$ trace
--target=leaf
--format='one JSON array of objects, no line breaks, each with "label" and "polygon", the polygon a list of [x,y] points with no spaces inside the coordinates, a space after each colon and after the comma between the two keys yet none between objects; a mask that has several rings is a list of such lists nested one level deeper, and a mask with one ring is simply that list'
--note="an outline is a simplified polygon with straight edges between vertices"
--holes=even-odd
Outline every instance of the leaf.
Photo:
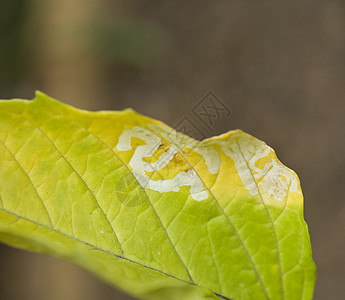
[{"label": "leaf", "polygon": [[0,240],[9,245],[27,250],[51,254],[63,258],[89,270],[113,285],[137,297],[148,299],[284,299],[311,299],[316,275],[307,227],[303,217],[303,199],[298,179],[295,173],[281,164],[270,147],[238,129],[200,142],[176,132],[165,124],[128,110],[117,112],[90,112],[74,109],[38,92],[34,100],[0,101]]}]

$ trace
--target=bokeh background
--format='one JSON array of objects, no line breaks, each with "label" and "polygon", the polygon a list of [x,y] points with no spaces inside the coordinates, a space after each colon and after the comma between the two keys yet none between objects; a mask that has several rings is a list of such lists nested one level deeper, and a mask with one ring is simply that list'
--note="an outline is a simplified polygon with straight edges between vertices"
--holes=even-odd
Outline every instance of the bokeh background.
[{"label": "bokeh background", "polygon": [[[160,119],[173,126],[185,115],[190,115],[191,109],[211,90],[232,110],[231,117],[219,121],[212,131],[203,131],[209,136],[233,129],[240,128],[265,141],[275,149],[280,159],[299,174],[305,197],[305,217],[309,225],[314,257],[319,271],[314,299],[345,299],[345,242],[344,238],[345,222],[344,184],[345,178],[344,134],[345,124],[345,0],[294,0],[278,1],[260,0],[193,1],[71,0],[0,0],[0,98],[33,98],[36,89],[77,107],[92,110],[133,108],[143,114]],[[0,299],[58,300],[133,299],[104,284],[83,270],[53,258],[13,249],[0,245]]]}]

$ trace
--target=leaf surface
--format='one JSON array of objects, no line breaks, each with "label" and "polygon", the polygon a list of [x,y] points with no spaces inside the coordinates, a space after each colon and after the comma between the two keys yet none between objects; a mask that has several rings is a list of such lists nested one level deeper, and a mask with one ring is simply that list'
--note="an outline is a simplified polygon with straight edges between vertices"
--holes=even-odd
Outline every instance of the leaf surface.
[{"label": "leaf surface", "polygon": [[89,270],[115,286],[137,297],[148,299],[272,299],[277,300],[312,299],[316,272],[312,257],[308,229],[303,217],[303,199],[297,175],[279,162],[273,150],[263,142],[239,130],[232,131],[200,142],[175,131],[165,124],[141,115],[131,110],[91,112],[79,110],[61,103],[37,91],[35,100],[0,101],[0,230],[0,241],[12,246],[32,251],[50,254],[63,258]]}]

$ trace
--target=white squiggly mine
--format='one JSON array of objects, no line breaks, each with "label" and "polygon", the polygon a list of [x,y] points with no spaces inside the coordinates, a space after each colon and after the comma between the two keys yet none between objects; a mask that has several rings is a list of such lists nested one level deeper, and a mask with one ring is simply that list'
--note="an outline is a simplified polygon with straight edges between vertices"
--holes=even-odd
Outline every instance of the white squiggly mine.
[{"label": "white squiggly mine", "polygon": [[298,193],[302,193],[298,187],[298,181],[296,175],[291,172],[288,168],[272,158],[270,161],[266,162],[263,169],[261,169],[256,165],[260,159],[268,157],[272,149],[263,142],[257,139],[249,137],[249,135],[241,133],[235,133],[226,141],[216,141],[214,142],[220,145],[224,154],[230,157],[234,161],[236,169],[241,179],[244,186],[249,192],[253,196],[260,194],[259,185],[262,187],[262,191],[264,196],[273,198],[279,201],[283,201],[286,197],[289,190]]},{"label": "white squiggly mine", "polygon": [[167,152],[161,155],[158,160],[153,163],[146,162],[142,159],[152,156],[158,148],[161,143],[161,138],[149,130],[138,126],[123,131],[116,146],[118,151],[127,151],[132,149],[131,143],[131,139],[135,137],[145,141],[146,145],[138,145],[129,163],[138,182],[142,186],[162,193],[169,192],[178,192],[181,186],[190,186],[190,193],[192,198],[197,201],[208,199],[208,193],[204,190],[204,186],[200,178],[192,168],[186,172],[182,171],[172,178],[164,180],[153,180],[145,173],[156,171],[164,168],[173,158],[178,151],[177,147],[173,144],[171,145]]},{"label": "white squiggly mine", "polygon": [[[220,145],[223,153],[234,161],[236,169],[244,186],[248,191],[250,195],[255,196],[259,194],[265,197],[271,197],[279,201],[284,201],[289,190],[297,193],[301,193],[296,175],[283,165],[273,158],[265,163],[263,169],[257,166],[258,161],[269,156],[272,149],[263,142],[248,135],[240,132],[233,133],[227,141],[215,140],[202,144],[186,136],[175,132],[176,141],[166,128],[159,127],[151,128],[169,139],[172,143],[169,149],[158,158],[155,162],[151,163],[144,161],[144,158],[152,157],[161,144],[161,138],[156,134],[149,130],[138,126],[129,129],[125,129],[120,136],[116,147],[118,151],[128,151],[132,149],[131,140],[133,137],[141,139],[146,144],[137,146],[129,163],[135,177],[141,186],[163,193],[168,192],[178,192],[181,186],[190,186],[190,193],[192,198],[197,201],[201,201],[207,199],[209,195],[199,175],[194,171],[192,167],[186,172],[182,171],[176,174],[173,178],[162,180],[153,180],[145,173],[155,171],[165,168],[178,152],[178,147],[182,148],[184,147],[189,148],[204,158],[208,171],[212,174],[217,174],[220,170],[220,157],[213,145]],[[262,191],[258,190],[260,185]]]}]

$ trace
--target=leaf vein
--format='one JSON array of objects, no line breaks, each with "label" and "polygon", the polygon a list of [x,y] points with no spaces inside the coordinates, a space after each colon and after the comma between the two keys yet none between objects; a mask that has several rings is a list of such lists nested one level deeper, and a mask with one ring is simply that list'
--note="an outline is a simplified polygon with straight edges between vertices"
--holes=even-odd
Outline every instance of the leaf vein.
[{"label": "leaf vein", "polygon": [[[245,251],[247,256],[260,283],[265,293],[267,299],[269,299],[265,286],[253,260],[252,259],[246,246],[243,242],[236,228],[232,222],[229,216],[227,215],[222,207],[210,189],[205,183],[202,178],[198,175],[201,181],[211,196],[214,200],[220,210],[224,215],[233,229],[242,246]],[[185,156],[182,151],[178,150],[179,154],[184,158],[191,168],[193,170],[198,174],[191,163],[189,162]],[[172,139],[170,139],[171,142],[177,147],[178,147]]]},{"label": "leaf vein", "polygon": [[34,124],[29,120],[26,121],[30,122],[38,131],[40,131],[43,136],[50,142],[59,154],[65,161],[74,172],[80,179],[92,195],[96,203],[100,209],[103,215],[107,222],[110,226],[119,244],[122,253],[123,255],[123,251],[122,246],[112,225],[106,215],[95,195],[94,193],[83,178],[76,170],[73,166],[61,152],[58,148],[54,141],[39,127]]},{"label": "leaf vein", "polygon": [[[71,239],[82,244],[91,248],[91,250],[96,250],[117,258],[120,259],[128,261],[131,263],[136,264],[142,267],[155,271],[164,275],[170,277],[188,284],[195,285],[197,284],[195,284],[180,278],[164,272],[158,269],[148,266],[125,257],[126,256],[119,255],[103,249],[95,246],[87,242],[81,240],[73,236],[71,236],[58,230],[54,228],[51,228],[47,226],[29,218],[19,215],[4,208],[0,208],[0,211],[2,211],[15,217],[19,219],[22,219],[33,224],[37,226],[36,230],[40,227],[42,227],[46,229],[51,230],[63,236]],[[217,293],[213,292],[215,295],[222,299],[231,300],[231,299]]]},{"label": "leaf vein", "polygon": [[[193,284],[194,284],[194,282],[189,271],[177,250],[170,237],[166,229],[163,224],[161,219],[158,214],[153,204],[147,194],[145,190],[139,183],[133,173],[129,168],[127,165],[113,149],[106,143],[96,135],[92,133],[89,129],[82,127],[83,128],[98,140],[108,148],[114,155],[127,169],[133,176],[135,180],[138,184],[147,198],[152,208],[166,235],[176,254],[184,267],[186,271],[188,276]],[[81,127],[78,123],[77,126]],[[161,197],[161,196],[162,195],[158,196]]]},{"label": "leaf vein", "polygon": [[30,177],[21,164],[16,158],[14,154],[12,152],[3,141],[0,140],[1,145],[3,145],[3,146],[13,158],[13,159],[17,164],[22,171],[24,173],[28,180],[30,185],[32,186],[34,190],[42,204],[45,211],[48,217],[48,219],[52,228],[54,227],[53,224],[51,217],[45,204],[43,200],[39,194],[32,181]]},{"label": "leaf vein", "polygon": [[269,218],[270,223],[271,223],[274,235],[275,242],[277,246],[278,257],[279,269],[281,281],[282,294],[284,300],[285,298],[285,293],[284,288],[283,275],[281,261],[280,255],[279,244],[275,227],[270,213],[263,199],[262,192],[261,194],[259,186],[257,183],[246,159],[245,158],[241,149],[241,145],[236,141],[237,145],[242,157],[246,164],[248,169],[257,188],[259,193],[260,198],[264,206],[266,211]]}]

